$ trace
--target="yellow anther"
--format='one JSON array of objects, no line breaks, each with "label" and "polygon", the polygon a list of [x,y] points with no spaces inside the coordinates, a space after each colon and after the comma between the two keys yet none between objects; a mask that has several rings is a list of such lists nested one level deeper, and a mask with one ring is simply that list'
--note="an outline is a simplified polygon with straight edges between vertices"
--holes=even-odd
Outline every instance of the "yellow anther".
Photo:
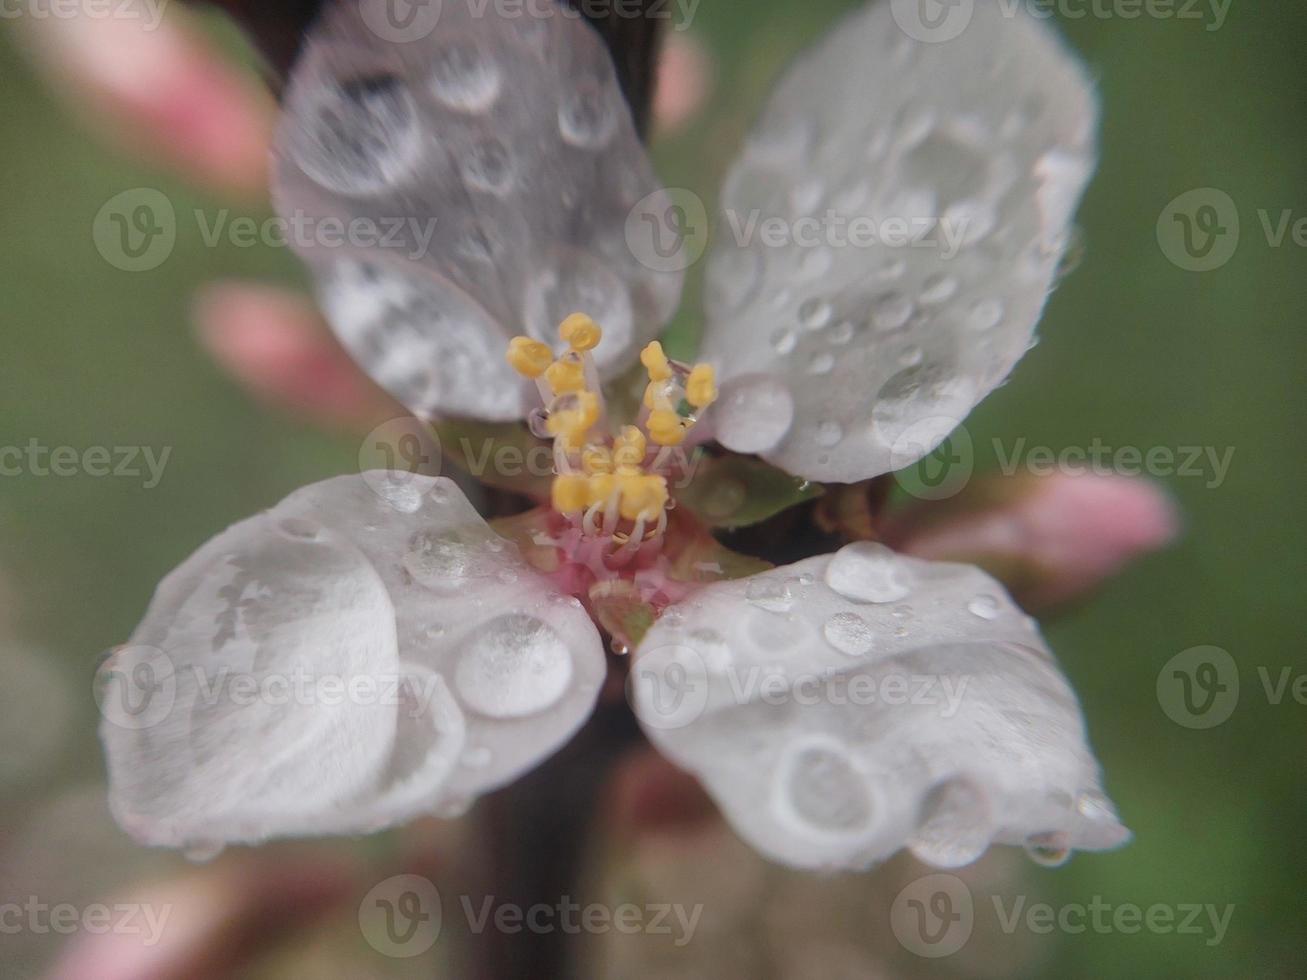
[{"label": "yellow anther", "polygon": [[672,369],[659,341],[651,341],[641,352],[640,359],[647,371],[651,381],[663,381],[672,377]]},{"label": "yellow anther", "polygon": [[716,399],[718,394],[715,382],[715,372],[711,364],[699,363],[692,369],[686,383],[686,399],[693,407],[701,409],[711,405]]},{"label": "yellow anther", "polygon": [[621,431],[614,442],[613,453],[613,460],[618,472],[639,472],[647,450],[647,441],[644,433],[635,425],[626,425]]},{"label": "yellow anther", "polygon": [[655,519],[668,502],[668,491],[665,477],[655,475],[640,475],[620,477],[621,497],[619,508],[620,515],[626,520],[635,520],[643,516],[646,521]]},{"label": "yellow anther", "polygon": [[650,414],[646,423],[650,440],[661,446],[675,446],[680,444],[685,437],[686,429],[680,416],[675,411],[657,410]]},{"label": "yellow anther", "polygon": [[605,505],[617,487],[618,477],[610,473],[598,473],[587,477],[587,505]]},{"label": "yellow anther", "polygon": [[599,403],[597,394],[587,391],[566,394],[555,400],[555,405],[551,407],[546,423],[547,431],[552,435],[563,440],[564,446],[569,449],[579,449],[584,445],[586,433],[597,423],[599,416]]},{"label": "yellow anther", "polygon": [[578,513],[586,508],[589,497],[589,479],[581,474],[560,474],[554,478],[551,488],[551,500],[554,510],[563,513]]},{"label": "yellow anther", "polygon": [[566,354],[548,366],[544,373],[545,377],[554,393],[558,395],[581,392],[586,388],[584,364],[579,356]]},{"label": "yellow anther", "polygon": [[613,472],[614,464],[612,454],[608,448],[600,445],[587,445],[582,452],[582,468],[588,474],[604,474]]},{"label": "yellow anther", "polygon": [[602,331],[598,324],[588,315],[581,313],[574,313],[565,318],[560,327],[561,338],[575,351],[589,351],[596,347],[602,339]]},{"label": "yellow anther", "polygon": [[553,353],[548,345],[525,336],[518,336],[511,339],[506,354],[507,361],[519,374],[532,379],[537,378],[549,368],[553,360]]},{"label": "yellow anther", "polygon": [[669,379],[650,381],[646,387],[643,398],[643,405],[650,410],[669,409],[673,408],[671,398],[674,392],[674,386]]}]

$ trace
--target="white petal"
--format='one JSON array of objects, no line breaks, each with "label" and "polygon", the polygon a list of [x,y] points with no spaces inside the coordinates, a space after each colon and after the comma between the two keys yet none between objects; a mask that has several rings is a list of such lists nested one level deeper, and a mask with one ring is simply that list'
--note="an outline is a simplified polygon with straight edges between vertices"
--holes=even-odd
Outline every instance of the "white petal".
[{"label": "white petal", "polygon": [[1088,746],[1077,701],[1031,620],[1014,606],[998,584],[976,568],[897,556],[877,544],[853,544],[832,556],[817,557],[742,580],[715,583],[665,613],[644,638],[632,668],[631,693],[636,712],[651,740],[674,761],[698,775],[740,834],[773,860],[804,868],[862,868],[909,846],[920,859],[939,866],[959,866],[977,858],[991,842],[1025,843],[1047,860],[1072,848],[1103,850],[1129,837],[1100,789],[1100,770]]},{"label": "white petal", "polygon": [[374,4],[335,0],[315,27],[292,75],[275,143],[274,201],[287,226],[291,244],[313,269],[326,315],[348,350],[371,376],[420,416],[457,415],[499,420],[519,418],[535,399],[503,359],[508,338],[524,330],[555,344],[560,320],[578,310],[591,314],[606,330],[595,358],[605,379],[618,374],[674,312],[683,279],[628,245],[628,228],[664,198],[623,101],[608,54],[594,29],[577,16],[562,16],[549,0],[516,18],[473,0],[444,0],[434,31],[414,29],[398,41],[395,30],[371,30]]},{"label": "white petal", "polygon": [[[728,448],[761,453],[790,472],[814,480],[852,482],[908,465],[930,451],[1008,373],[1028,347],[1055,276],[1073,212],[1093,167],[1096,104],[1086,73],[1047,25],[991,2],[976,3],[968,27],[945,42],[913,42],[895,22],[890,2],[877,2],[850,17],[788,72],[725,181],[716,247],[709,260],[704,357],[718,364],[723,394],[716,413],[716,435]],[[774,419],[777,402],[793,407],[790,424]]]},{"label": "white petal", "polygon": [[398,491],[378,472],[315,483],[212,539],[162,581],[141,625],[100,669],[98,690],[114,811],[127,830],[148,843],[190,847],[287,835],[367,831],[427,813],[457,813],[478,794],[509,781],[553,752],[589,716],[606,664],[598,633],[576,600],[555,594],[512,545],[493,533],[449,479],[414,476]]}]

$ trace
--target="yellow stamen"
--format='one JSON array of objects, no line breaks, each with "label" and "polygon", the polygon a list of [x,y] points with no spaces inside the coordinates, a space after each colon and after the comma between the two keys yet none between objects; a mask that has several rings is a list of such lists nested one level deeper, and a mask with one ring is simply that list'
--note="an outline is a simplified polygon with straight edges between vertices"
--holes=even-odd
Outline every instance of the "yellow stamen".
[{"label": "yellow stamen", "polygon": [[626,425],[615,441],[613,449],[613,460],[618,472],[639,471],[642,466],[647,449],[646,435],[636,426]]},{"label": "yellow stamen", "polygon": [[646,520],[655,519],[660,511],[664,509],[668,501],[668,493],[666,479],[661,475],[620,476],[621,498],[619,509],[620,515],[625,519],[634,521],[642,517]]},{"label": "yellow stamen", "polygon": [[569,449],[580,449],[585,442],[585,436],[599,419],[599,403],[597,394],[587,391],[581,391],[560,396],[551,407],[546,424],[549,434],[564,439],[564,445]]},{"label": "yellow stamen", "polygon": [[641,352],[640,359],[647,371],[651,381],[663,381],[671,378],[673,371],[659,341],[651,341]]},{"label": "yellow stamen", "polygon": [[560,333],[563,340],[575,351],[588,351],[594,349],[600,342],[602,338],[602,330],[594,320],[584,313],[574,313],[567,317],[560,326]]},{"label": "yellow stamen", "polygon": [[676,412],[668,410],[656,410],[650,414],[646,423],[650,439],[656,444],[663,446],[677,446],[684,440],[686,432],[686,426],[681,418]]},{"label": "yellow stamen", "polygon": [[589,482],[587,477],[579,474],[561,474],[554,477],[551,488],[551,502],[554,510],[564,513],[579,513],[587,507],[589,495]]},{"label": "yellow stamen", "polygon": [[586,387],[584,362],[580,356],[569,352],[545,369],[544,375],[554,393],[558,395],[585,391]]},{"label": "yellow stamen", "polygon": [[525,336],[518,336],[511,339],[506,355],[508,363],[520,374],[531,379],[537,378],[549,368],[553,360],[553,352],[547,344]]},{"label": "yellow stamen", "polygon": [[587,477],[587,505],[605,505],[617,487],[618,477],[610,473],[598,473]]},{"label": "yellow stamen", "polygon": [[695,408],[702,409],[712,404],[716,399],[718,394],[715,382],[715,372],[711,364],[699,363],[691,371],[686,384],[686,400]]},{"label": "yellow stamen", "polygon": [[613,473],[614,464],[612,454],[607,447],[596,445],[588,445],[582,451],[582,466],[587,475]]}]

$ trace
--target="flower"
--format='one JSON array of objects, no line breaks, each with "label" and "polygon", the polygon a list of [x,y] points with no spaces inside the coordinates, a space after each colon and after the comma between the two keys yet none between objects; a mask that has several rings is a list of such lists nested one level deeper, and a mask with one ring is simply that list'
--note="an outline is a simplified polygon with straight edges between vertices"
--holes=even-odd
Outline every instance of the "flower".
[{"label": "flower", "polygon": [[[529,422],[556,461],[547,505],[491,528],[450,479],[379,471],[317,482],[212,539],[163,580],[139,628],[102,668],[103,682],[146,678],[149,697],[102,724],[115,817],[143,842],[205,849],[277,836],[371,831],[427,813],[450,814],[544,760],[587,719],[608,670],[599,626],[631,655],[630,703],[653,745],[699,778],[738,832],[768,857],[802,868],[864,868],[905,847],[941,868],[972,862],[993,842],[1021,844],[1046,863],[1129,838],[1104,793],[1076,699],[1033,623],[990,576],[974,567],[909,557],[867,540],[775,569],[725,550],[692,513],[680,480],[705,441],[767,460],[715,454],[710,463],[741,473],[745,496],[764,480],[856,483],[928,454],[1024,353],[1054,279],[1075,205],[1092,169],[1095,102],[1082,70],[1045,25],[982,2],[960,37],[936,44],[904,37],[883,1],[854,14],[789,71],[725,181],[727,220],[767,219],[920,217],[908,241],[849,244],[718,240],[707,267],[707,324],[698,366],[671,361],[656,339],[680,296],[682,262],[638,237],[647,226],[660,244],[673,201],[656,183],[597,36],[573,16],[502,18],[469,0],[445,0],[438,32],[412,43],[370,35],[355,4],[340,0],[315,28],[291,80],[277,143],[277,203],[283,215],[347,227],[371,220],[409,246],[435,221],[427,249],[301,247],[332,325],[360,365],[420,417]],[[634,417],[622,426],[604,392],[637,361],[646,380]]]}]

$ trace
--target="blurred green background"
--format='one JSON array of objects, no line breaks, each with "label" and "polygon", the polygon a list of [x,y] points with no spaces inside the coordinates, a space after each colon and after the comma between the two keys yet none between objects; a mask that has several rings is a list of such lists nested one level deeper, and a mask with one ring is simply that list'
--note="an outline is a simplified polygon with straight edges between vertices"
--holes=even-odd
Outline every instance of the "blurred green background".
[{"label": "blurred green background", "polygon": [[[1180,546],[1134,568],[1090,603],[1049,625],[1050,639],[1081,697],[1109,789],[1137,840],[1116,854],[1081,856],[1057,871],[1031,868],[1029,892],[1052,902],[1233,903],[1233,920],[1222,943],[1175,934],[1054,934],[1037,938],[1042,952],[1033,969],[1046,976],[1298,976],[1305,933],[1301,888],[1307,872],[1297,840],[1307,818],[1302,772],[1306,709],[1289,695],[1273,705],[1257,670],[1307,672],[1303,656],[1302,367],[1306,361],[1307,249],[1268,243],[1257,211],[1307,218],[1306,4],[1237,0],[1219,31],[1207,20],[1087,17],[1060,25],[1099,81],[1104,105],[1101,167],[1080,212],[1086,256],[1056,294],[1040,329],[1041,343],[968,423],[982,464],[992,465],[991,438],[1052,446],[1235,447],[1230,474],[1217,488],[1203,476],[1163,480],[1186,515]],[[356,468],[357,440],[261,410],[204,357],[188,325],[190,296],[206,280],[237,275],[284,283],[304,280],[290,254],[266,248],[207,247],[193,221],[182,220],[175,252],[155,271],[130,275],[107,264],[92,243],[91,222],[105,201],[129,187],[159,187],[182,215],[232,206],[99,146],[50,97],[4,32],[0,37],[0,125],[7,147],[0,189],[0,312],[0,445],[172,447],[163,480],[150,490],[131,478],[0,476],[0,636],[7,658],[25,650],[53,666],[66,693],[41,702],[40,713],[66,711],[62,737],[40,769],[4,784],[3,842],[65,786],[101,774],[90,680],[97,654],[129,635],[159,577],[215,531],[310,481]],[[849,5],[831,0],[702,4],[691,28],[715,58],[715,84],[707,107],[688,127],[656,144],[665,182],[712,192],[776,71]],[[1176,653],[1201,643],[1224,647],[1239,663],[1242,696],[1230,720],[1210,730],[1189,730],[1168,719],[1156,699],[1157,672]],[[1182,272],[1159,249],[1154,225],[1172,198],[1202,186],[1228,192],[1239,208],[1243,240],[1229,264],[1207,273]],[[28,752],[12,720],[32,697],[21,675],[0,666],[0,703],[10,715],[3,753]],[[897,965],[924,975],[960,975],[946,960]],[[214,24],[224,43],[236,48],[230,28]]]}]

